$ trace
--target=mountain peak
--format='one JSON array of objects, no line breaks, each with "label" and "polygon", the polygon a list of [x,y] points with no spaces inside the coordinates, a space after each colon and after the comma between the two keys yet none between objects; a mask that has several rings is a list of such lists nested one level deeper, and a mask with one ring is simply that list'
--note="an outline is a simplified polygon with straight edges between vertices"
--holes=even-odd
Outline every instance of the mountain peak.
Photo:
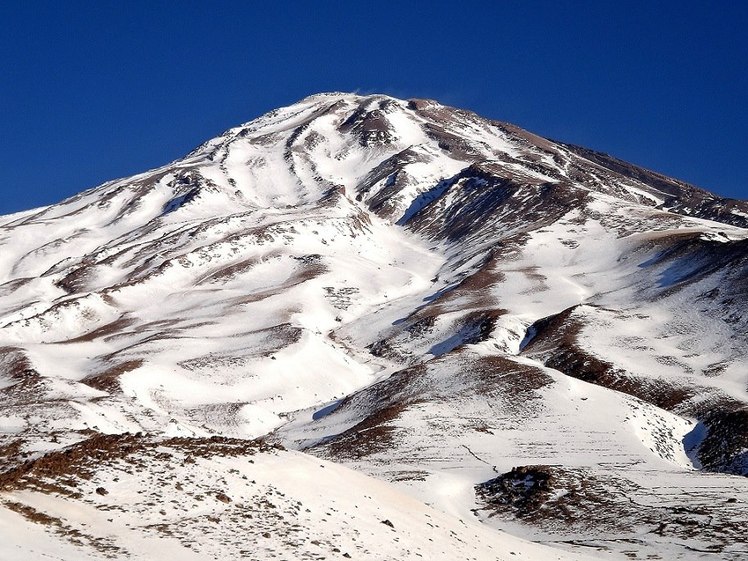
[{"label": "mountain peak", "polygon": [[[0,454],[6,467],[0,477],[0,517],[28,541],[76,560],[82,550],[148,560],[157,546],[174,555],[314,558],[350,551],[361,559],[434,557],[495,559],[507,550],[531,559],[585,559],[590,546],[625,555],[696,559],[702,550],[741,556],[746,547],[742,506],[748,497],[748,399],[745,360],[748,349],[748,207],[594,151],[545,139],[515,126],[427,100],[401,100],[387,96],[332,93],[311,96],[225,132],[174,163],[97,187],[53,206],[6,217],[0,223]],[[19,545],[13,531],[0,556]],[[40,519],[61,532],[38,533]],[[178,498],[164,502],[164,488]],[[542,535],[544,546],[527,540]]]}]

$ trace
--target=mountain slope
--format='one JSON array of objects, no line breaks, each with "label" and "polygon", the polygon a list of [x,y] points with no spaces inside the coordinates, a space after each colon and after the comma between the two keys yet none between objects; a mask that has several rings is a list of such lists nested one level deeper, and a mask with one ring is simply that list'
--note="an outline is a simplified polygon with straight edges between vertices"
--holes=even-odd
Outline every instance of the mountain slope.
[{"label": "mountain slope", "polygon": [[[61,458],[96,449],[101,435],[125,435],[129,457],[142,457],[145,474],[194,472],[152,450],[180,459],[182,446],[215,446],[213,436],[249,442],[261,436],[390,481],[377,502],[382,507],[404,492],[444,512],[456,537],[438,541],[445,556],[493,558],[490,550],[468,552],[456,528],[463,525],[497,547],[510,544],[529,558],[549,558],[551,550],[508,536],[554,542],[558,556],[647,554],[670,559],[699,557],[701,550],[737,559],[748,547],[739,529],[748,496],[748,428],[746,297],[748,270],[748,203],[728,200],[590,150],[546,140],[515,127],[430,101],[322,93],[223,133],[176,162],[134,177],[113,181],[52,206],[0,218],[0,366],[3,485],[6,508],[58,528],[75,527],[87,518],[62,516],[57,500],[89,502],[57,488],[19,488],[15,473],[35,473],[35,462],[62,464],[54,478],[78,477]],[[141,537],[120,530],[95,557],[139,551]],[[408,556],[427,546],[414,525],[393,555]],[[250,554],[293,556],[301,544],[282,540]],[[110,501],[131,505],[132,489],[109,478]],[[301,473],[317,461],[294,452],[276,451]],[[217,542],[240,529],[218,514]],[[335,467],[353,489],[373,483]],[[242,469],[217,461],[204,468],[233,481],[224,470]],[[179,545],[200,548],[198,525]],[[321,532],[315,521],[303,520],[305,532]],[[105,512],[112,504],[95,502],[85,507]],[[379,523],[374,542],[393,528]],[[275,477],[274,458],[260,460]],[[7,514],[5,524],[18,527],[18,516]],[[194,517],[215,516],[195,505]],[[340,516],[353,516],[353,501]],[[94,469],[92,481],[109,476]]]}]

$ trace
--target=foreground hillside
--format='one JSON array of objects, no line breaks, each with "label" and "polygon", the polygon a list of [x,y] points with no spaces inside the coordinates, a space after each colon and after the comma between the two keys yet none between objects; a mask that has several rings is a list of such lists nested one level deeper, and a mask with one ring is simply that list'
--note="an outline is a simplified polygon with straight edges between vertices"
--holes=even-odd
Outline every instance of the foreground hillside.
[{"label": "foreground hillside", "polygon": [[748,513],[748,203],[728,200],[596,152],[543,139],[516,127],[428,101],[322,93],[228,131],[176,162],[140,175],[111,182],[49,207],[0,218],[0,434],[2,559],[221,558],[644,559],[741,559],[748,554],[744,526]]}]

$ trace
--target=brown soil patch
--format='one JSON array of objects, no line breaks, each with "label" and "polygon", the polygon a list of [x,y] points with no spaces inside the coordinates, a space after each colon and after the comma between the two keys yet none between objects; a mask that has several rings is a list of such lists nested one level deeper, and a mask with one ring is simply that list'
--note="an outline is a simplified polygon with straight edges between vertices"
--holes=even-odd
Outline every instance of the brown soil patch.
[{"label": "brown soil patch", "polygon": [[113,393],[121,389],[119,377],[125,373],[135,370],[144,364],[144,360],[140,359],[136,359],[117,364],[97,374],[84,378],[82,382],[96,389],[110,393]]},{"label": "brown soil patch", "polygon": [[122,330],[135,324],[135,320],[123,316],[118,319],[85,334],[68,340],[62,341],[62,343],[77,343],[90,342],[100,338],[105,338],[108,336],[120,334]]},{"label": "brown soil patch", "polygon": [[280,445],[270,444],[263,440],[246,440],[215,436],[208,438],[179,437],[163,439],[128,433],[107,435],[99,434],[64,449],[49,452],[39,458],[27,461],[10,469],[0,473],[0,491],[27,489],[57,493],[79,499],[80,494],[77,490],[79,480],[92,480],[98,470],[120,460],[147,469],[150,455],[163,453],[156,450],[166,447],[194,458],[219,456],[234,457],[281,449]]},{"label": "brown soil patch", "polygon": [[370,415],[358,424],[337,436],[329,443],[324,445],[330,455],[337,459],[358,459],[392,449],[399,429],[391,424],[408,407],[404,404],[394,404],[381,409]]},{"label": "brown soil patch", "polygon": [[0,347],[0,374],[12,380],[21,380],[38,375],[32,364],[22,349],[17,347],[5,346],[7,347]]}]

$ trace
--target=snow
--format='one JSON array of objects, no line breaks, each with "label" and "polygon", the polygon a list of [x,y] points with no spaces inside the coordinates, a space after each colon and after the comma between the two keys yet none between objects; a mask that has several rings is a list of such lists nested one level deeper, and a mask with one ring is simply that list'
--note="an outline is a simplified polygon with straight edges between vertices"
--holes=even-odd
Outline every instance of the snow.
[{"label": "snow", "polygon": [[[638,486],[636,500],[664,503],[680,493],[701,508],[728,487],[742,502],[748,495],[745,478],[702,474],[696,448],[708,431],[686,406],[665,410],[636,397],[583,381],[546,365],[548,354],[533,351],[534,322],[568,311],[578,344],[594,359],[635,380],[698,388],[702,397],[746,402],[745,337],[703,293],[730,285],[727,270],[693,280],[700,263],[667,257],[674,238],[726,247],[748,238],[748,230],[657,210],[659,191],[622,177],[571,180],[580,157],[515,140],[494,125],[465,112],[446,112],[437,125],[462,138],[486,160],[444,150],[425,130],[430,118],[389,97],[324,93],[226,132],[179,162],[107,184],[54,206],[0,218],[0,346],[22,353],[3,367],[0,435],[21,441],[22,451],[37,456],[98,434],[146,433],[152,437],[269,437],[297,451],[262,453],[252,458],[216,456],[185,465],[147,456],[148,468],[131,475],[121,466],[102,466],[81,500],[24,489],[2,492],[0,559],[84,559],[101,557],[11,510],[10,501],[24,504],[93,536],[118,543],[135,559],[238,558],[245,547],[258,558],[351,554],[353,558],[547,559],[624,558],[628,535],[545,530],[505,518],[477,513],[476,485],[522,465],[550,465]],[[302,530],[305,539],[293,544],[267,519],[238,519],[221,500],[198,501],[217,480],[235,505],[272,498]],[[488,215],[457,214],[489,185],[468,175],[475,161],[498,166],[518,184],[512,198]],[[381,105],[393,138],[370,147],[339,127],[357,110],[376,111]],[[369,421],[390,404],[399,407],[372,451],[333,452],[343,432],[366,441]],[[558,182],[583,195],[551,221],[535,207],[542,182]],[[636,537],[638,553],[699,557],[650,533]],[[171,472],[193,495],[168,504],[159,478]],[[470,234],[455,240],[434,226],[431,211],[467,227]],[[221,534],[203,526],[211,515],[227,524]],[[159,535],[159,523],[185,528],[170,536]],[[687,547],[707,547],[709,542],[694,538]],[[105,497],[93,491],[100,484],[110,491]],[[523,538],[553,542],[552,548]]]},{"label": "snow", "polygon": [[[191,464],[175,465],[176,460],[156,460],[145,477],[129,472],[122,463],[99,469],[96,482],[81,490],[92,498],[84,500],[72,500],[30,491],[17,491],[7,496],[7,500],[33,509],[57,520],[67,531],[76,530],[82,534],[81,541],[97,539],[100,546],[118,547],[115,556],[126,555],[129,559],[214,558],[234,558],[241,551],[262,558],[304,559],[344,552],[356,559],[407,559],[440,558],[446,555],[479,560],[505,560],[517,556],[558,560],[586,559],[501,533],[429,507],[385,483],[328,462],[295,452],[256,453],[251,459],[226,457],[200,458]],[[60,560],[87,559],[85,548],[54,541],[35,524],[22,524],[21,517],[6,508],[0,508],[0,524],[4,531],[0,554],[3,559],[51,558]],[[177,503],[158,498],[164,486],[181,499]],[[210,520],[221,520],[227,534],[217,533]],[[172,457],[173,449],[166,447],[158,449],[162,457]],[[92,492],[96,485],[108,490],[104,497]],[[215,500],[216,488],[222,489],[226,501]],[[158,524],[166,531],[154,531]]]}]

